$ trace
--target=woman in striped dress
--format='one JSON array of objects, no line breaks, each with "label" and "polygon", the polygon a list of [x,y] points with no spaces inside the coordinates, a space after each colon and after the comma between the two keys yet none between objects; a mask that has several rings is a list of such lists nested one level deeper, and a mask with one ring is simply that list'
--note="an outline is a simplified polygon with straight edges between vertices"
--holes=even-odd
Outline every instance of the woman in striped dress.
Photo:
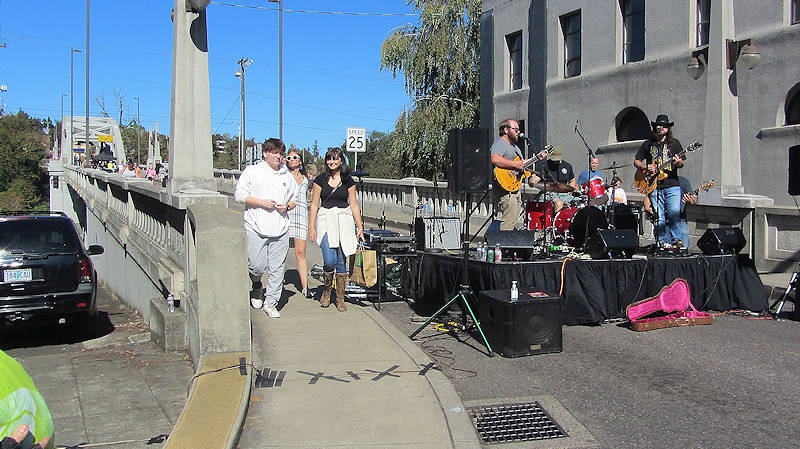
[{"label": "woman in striped dress", "polygon": [[289,211],[290,224],[288,233],[290,238],[294,240],[294,247],[297,263],[297,267],[302,289],[301,293],[307,298],[312,298],[308,288],[308,271],[306,255],[306,244],[308,233],[308,203],[309,181],[298,151],[290,150],[287,155],[287,167],[298,185],[297,195],[295,199],[297,206]]}]

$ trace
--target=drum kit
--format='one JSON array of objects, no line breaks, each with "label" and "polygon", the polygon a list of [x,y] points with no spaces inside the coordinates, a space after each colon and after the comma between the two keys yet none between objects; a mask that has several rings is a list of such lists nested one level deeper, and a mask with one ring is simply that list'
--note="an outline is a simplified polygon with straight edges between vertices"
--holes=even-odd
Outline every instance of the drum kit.
[{"label": "drum kit", "polygon": [[[609,203],[609,192],[618,187],[604,183],[602,177],[596,176],[585,183],[576,191],[567,184],[551,182],[537,184],[533,186],[543,192],[537,200],[527,201],[524,206],[525,229],[542,231],[542,235],[533,243],[547,246],[551,243],[577,248],[583,247],[587,239],[600,229],[638,229],[639,219],[630,205],[613,202]],[[556,212],[552,201],[548,198],[547,193],[571,193],[575,198]],[[631,164],[615,164],[600,170],[614,170],[625,167]]]}]

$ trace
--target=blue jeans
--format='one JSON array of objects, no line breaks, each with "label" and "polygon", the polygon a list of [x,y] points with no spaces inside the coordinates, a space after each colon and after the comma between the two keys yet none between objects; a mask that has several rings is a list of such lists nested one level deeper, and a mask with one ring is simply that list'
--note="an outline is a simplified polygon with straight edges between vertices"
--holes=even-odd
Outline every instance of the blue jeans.
[{"label": "blue jeans", "polygon": [[327,232],[323,237],[320,246],[323,258],[323,270],[326,272],[347,273],[347,268],[345,264],[345,257],[341,246],[336,248],[331,248],[328,243]]},{"label": "blue jeans", "polygon": [[658,222],[656,228],[657,239],[662,242],[669,243],[673,243],[682,237],[680,221],[681,190],[680,186],[675,186],[664,189],[656,189],[650,196],[651,202],[658,215]]},{"label": "blue jeans", "polygon": [[686,220],[680,220],[681,234],[681,240],[683,244],[686,248],[690,248],[690,237],[689,226]]}]

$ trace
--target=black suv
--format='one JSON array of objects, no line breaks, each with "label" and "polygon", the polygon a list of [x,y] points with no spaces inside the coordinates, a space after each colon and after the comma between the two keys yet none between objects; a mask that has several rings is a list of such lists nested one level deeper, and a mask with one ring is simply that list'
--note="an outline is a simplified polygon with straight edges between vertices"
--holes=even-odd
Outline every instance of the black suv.
[{"label": "black suv", "polygon": [[55,319],[65,318],[67,322],[79,323],[96,315],[97,276],[89,256],[104,253],[102,245],[91,245],[85,251],[73,221],[64,214],[57,212],[46,212],[39,214],[28,212],[2,212],[0,218],[0,329],[12,325],[34,322],[34,318]]}]

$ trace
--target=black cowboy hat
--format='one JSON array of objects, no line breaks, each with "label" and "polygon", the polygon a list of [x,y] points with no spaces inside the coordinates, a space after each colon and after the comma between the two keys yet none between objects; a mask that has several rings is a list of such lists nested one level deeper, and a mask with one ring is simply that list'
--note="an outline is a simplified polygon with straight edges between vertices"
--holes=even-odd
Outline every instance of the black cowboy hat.
[{"label": "black cowboy hat", "polygon": [[655,121],[650,123],[654,127],[659,126],[672,127],[674,124],[674,122],[670,122],[667,115],[663,114],[661,114],[657,116]]}]

